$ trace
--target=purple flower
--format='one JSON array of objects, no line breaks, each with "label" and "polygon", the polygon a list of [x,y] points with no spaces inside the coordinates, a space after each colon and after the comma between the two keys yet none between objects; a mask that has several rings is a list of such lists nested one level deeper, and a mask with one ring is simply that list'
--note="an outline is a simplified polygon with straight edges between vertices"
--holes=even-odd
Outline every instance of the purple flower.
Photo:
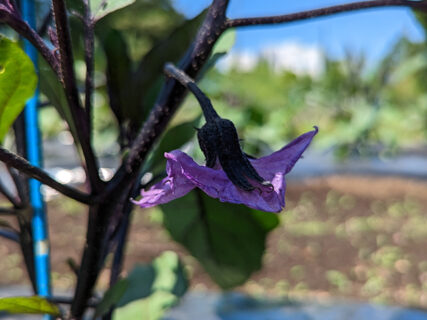
[{"label": "purple flower", "polygon": [[147,191],[141,190],[142,198],[134,203],[144,208],[166,203],[185,195],[193,189],[197,187],[213,198],[217,198],[221,201],[245,205],[255,209],[271,212],[280,212],[285,205],[284,199],[286,186],[285,176],[293,167],[318,131],[316,126],[315,130],[305,133],[281,149],[268,156],[257,159],[248,159],[261,177],[271,182],[271,185],[264,185],[256,181],[250,181],[257,187],[250,191],[243,190],[232,183],[218,162],[214,168],[198,165],[191,157],[179,150],[175,150],[165,154],[167,161],[167,177],[153,186]]}]

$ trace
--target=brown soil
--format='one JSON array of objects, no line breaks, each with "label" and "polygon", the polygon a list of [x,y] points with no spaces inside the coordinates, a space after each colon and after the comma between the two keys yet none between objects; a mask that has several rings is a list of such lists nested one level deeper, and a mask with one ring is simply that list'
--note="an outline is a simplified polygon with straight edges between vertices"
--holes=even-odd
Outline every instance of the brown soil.
[{"label": "brown soil", "polygon": [[[287,193],[287,210],[281,214],[281,225],[268,237],[268,248],[264,258],[264,268],[238,289],[252,294],[300,297],[343,297],[427,308],[427,251],[425,245],[427,238],[427,183],[421,181],[393,178],[342,176],[322,178],[289,183]],[[52,274],[54,287],[68,290],[73,287],[75,278],[66,262],[69,257],[78,261],[84,243],[86,216],[85,207],[59,197],[49,202],[48,206],[52,255]],[[172,250],[179,253],[188,267],[192,280],[192,288],[198,290],[218,290],[194,259],[187,254],[184,249],[171,241],[157,220],[159,216],[156,210],[138,210],[134,216],[124,269],[129,270],[134,264],[148,262],[165,250]],[[25,272],[22,268],[22,260],[17,244],[2,239],[0,245],[0,274],[0,285],[29,284]],[[101,275],[101,286],[108,282],[108,270]]]}]

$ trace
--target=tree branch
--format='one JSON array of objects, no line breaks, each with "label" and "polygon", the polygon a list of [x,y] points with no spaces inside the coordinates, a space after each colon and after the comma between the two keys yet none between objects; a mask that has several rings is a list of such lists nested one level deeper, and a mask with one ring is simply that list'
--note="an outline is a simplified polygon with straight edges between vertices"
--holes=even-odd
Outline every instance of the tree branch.
[{"label": "tree branch", "polygon": [[77,128],[77,133],[83,152],[86,164],[88,176],[95,193],[99,193],[102,189],[103,183],[99,176],[97,163],[90,141],[90,129],[84,109],[82,108],[78,92],[74,70],[74,61],[66,11],[64,0],[53,0],[53,12],[57,33],[60,57],[61,81],[64,87],[67,99],[73,119]]},{"label": "tree branch", "polygon": [[370,1],[366,1],[356,2],[312,10],[295,13],[273,16],[264,17],[242,18],[231,19],[226,21],[226,26],[227,28],[257,25],[275,24],[298,21],[317,17],[330,15],[338,13],[358,10],[377,7],[392,6],[407,6],[422,9],[427,9],[427,2],[410,0],[374,0]]},{"label": "tree branch", "polygon": [[42,183],[73,199],[80,202],[87,204],[91,204],[93,200],[90,195],[83,193],[76,189],[69,187],[58,182],[52,178],[43,170],[30,164],[27,160],[1,147],[0,148],[0,161],[4,162],[7,165],[16,169],[22,173],[41,182]]}]

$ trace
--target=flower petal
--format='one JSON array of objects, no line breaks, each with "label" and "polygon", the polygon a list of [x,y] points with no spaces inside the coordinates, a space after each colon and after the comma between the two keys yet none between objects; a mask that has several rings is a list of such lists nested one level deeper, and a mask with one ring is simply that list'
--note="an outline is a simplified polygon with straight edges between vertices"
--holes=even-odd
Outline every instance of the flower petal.
[{"label": "flower petal", "polygon": [[223,202],[242,204],[255,209],[271,212],[280,212],[285,205],[284,199],[286,186],[285,176],[292,168],[310,143],[317,131],[317,127],[315,130],[302,135],[280,150],[268,156],[250,161],[259,174],[264,178],[272,182],[273,188],[259,184],[254,191],[244,191],[235,186],[229,179],[223,170],[217,167],[213,168],[198,165],[191,157],[179,150],[175,150],[165,154],[167,161],[167,177],[146,191],[141,191],[142,199],[134,202],[142,207],[149,207],[168,202],[183,196],[196,187],[202,189],[206,194]]},{"label": "flower petal", "polygon": [[280,195],[267,186],[261,186],[252,191],[245,191],[238,188],[229,180],[224,171],[201,166],[194,162],[192,158],[178,150],[176,150],[166,155],[168,161],[179,161],[182,168],[182,174],[186,176],[193,184],[202,190],[211,197],[216,198],[223,202],[227,202],[239,204],[244,204],[249,207],[260,210],[271,212],[280,212],[283,205],[279,197]]},{"label": "flower petal", "polygon": [[132,200],[134,204],[136,204],[143,208],[150,207],[169,202],[175,199],[182,197],[195,188],[194,184],[182,174],[180,163],[172,160],[173,161],[168,160],[166,169],[168,176],[158,183],[153,186],[147,191],[141,190],[141,194],[142,198],[139,200]]},{"label": "flower petal", "polygon": [[281,149],[267,156],[258,159],[250,160],[257,171],[262,176],[266,179],[272,179],[277,172],[280,172],[285,174],[289,173],[297,161],[302,155],[311,142],[313,138],[318,132],[318,128],[314,126],[315,130],[306,133],[300,136]]}]

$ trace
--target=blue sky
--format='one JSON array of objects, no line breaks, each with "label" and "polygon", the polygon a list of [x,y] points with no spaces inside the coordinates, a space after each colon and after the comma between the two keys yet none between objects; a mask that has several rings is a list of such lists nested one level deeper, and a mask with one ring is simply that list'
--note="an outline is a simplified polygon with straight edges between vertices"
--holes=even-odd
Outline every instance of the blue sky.
[{"label": "blue sky", "polygon": [[[297,42],[303,45],[320,47],[333,57],[342,57],[349,50],[356,53],[365,52],[369,61],[374,61],[381,57],[402,34],[415,41],[421,41],[425,38],[423,31],[416,21],[409,9],[403,8],[380,8],[332,16],[277,26],[261,26],[242,28],[238,29],[234,50],[243,51],[259,52],[264,47],[284,42]],[[282,14],[350,2],[351,1],[327,0],[231,0],[228,12],[229,18]],[[195,15],[210,4],[211,0],[173,0],[174,6],[190,17]]]}]

